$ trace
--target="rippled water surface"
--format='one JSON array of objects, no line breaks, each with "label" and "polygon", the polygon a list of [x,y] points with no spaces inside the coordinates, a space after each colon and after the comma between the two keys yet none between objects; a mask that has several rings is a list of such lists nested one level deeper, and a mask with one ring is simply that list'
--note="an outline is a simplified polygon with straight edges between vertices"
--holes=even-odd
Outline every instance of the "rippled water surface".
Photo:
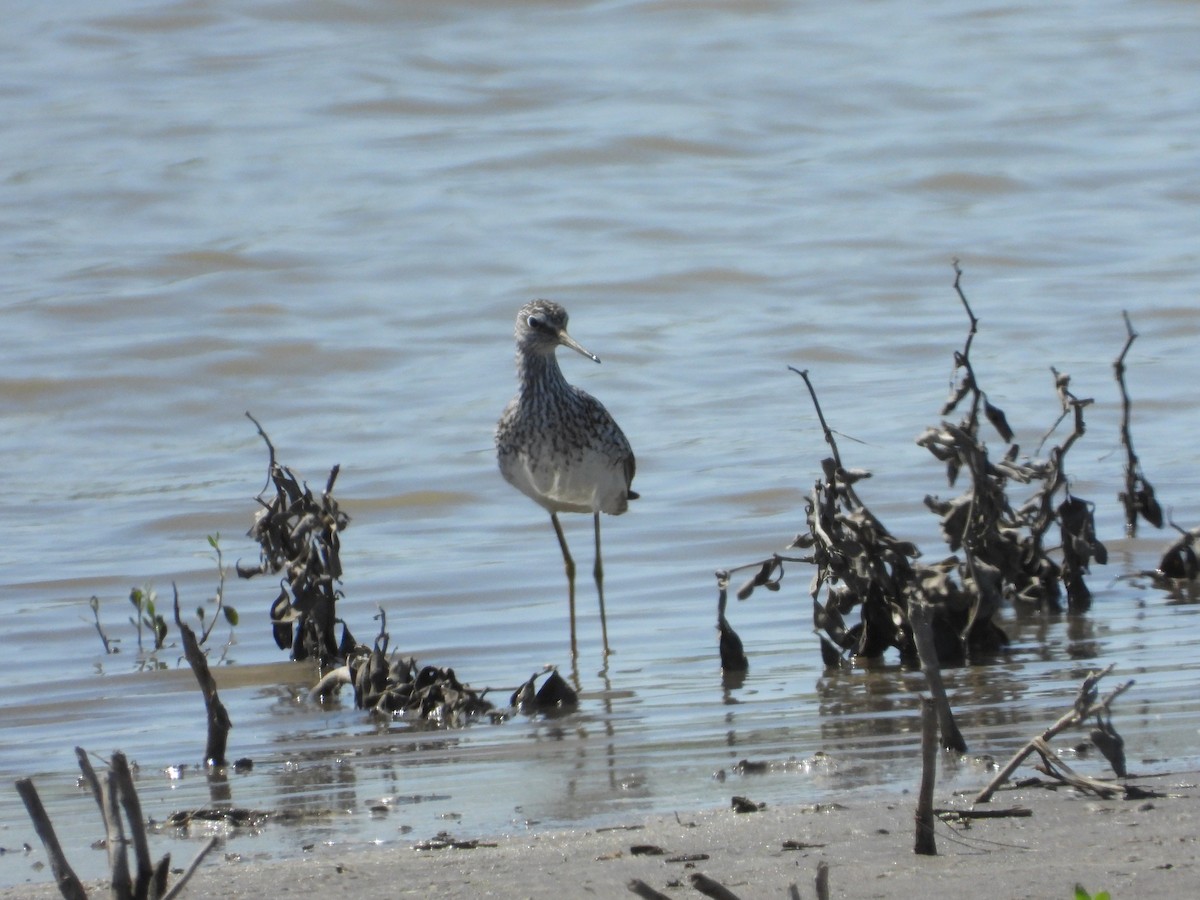
[{"label": "rippled water surface", "polygon": [[[248,857],[296,853],[311,841],[398,841],[449,830],[466,836],[726,803],[734,792],[767,802],[827,797],[863,785],[914,783],[919,676],[895,665],[822,672],[802,566],[790,568],[782,590],[730,608],[752,663],[743,685],[723,686],[716,657],[714,571],[780,550],[803,525],[803,501],[827,452],[797,368],[809,369],[847,464],[875,471],[861,495],[891,529],[936,559],[947,553],[922,497],[947,490],[941,469],[912,439],[937,417],[968,322],[951,286],[955,257],[981,325],[971,360],[1030,452],[1057,418],[1051,364],[1096,402],[1068,464],[1076,493],[1094,502],[1111,561],[1091,573],[1095,609],[1080,618],[1004,615],[1013,648],[1002,662],[946,673],[972,754],[1004,755],[1060,714],[1087,670],[1112,662],[1137,684],[1116,709],[1134,768],[1194,761],[1200,710],[1195,691],[1200,612],[1131,575],[1154,564],[1172,533],[1122,537],[1118,395],[1112,373],[1128,310],[1140,335],[1128,357],[1136,444],[1145,470],[1180,525],[1200,524],[1196,452],[1200,271],[1198,218],[1200,8],[1193,2],[1014,4],[967,3],[601,2],[67,2],[15,10],[0,33],[0,450],[4,481],[0,579],[5,675],[0,690],[0,780],[32,774],[81,873],[104,871],[96,809],[74,786],[74,746],[136,759],[145,809],[154,819],[213,802],[312,814],[302,823],[231,835],[225,850]],[[579,713],[448,732],[377,726],[348,703],[323,709],[302,699],[315,673],[277,652],[265,617],[277,585],[229,577],[225,597],[242,615],[218,678],[233,721],[230,755],[254,759],[254,770],[213,785],[194,769],[203,751],[202,701],[176,647],[139,663],[127,594],[145,584],[193,609],[216,590],[217,570],[206,536],[218,534],[226,563],[257,556],[247,537],[267,454],[244,410],[262,420],[284,461],[317,486],[340,463],[337,496],[353,519],[343,541],[345,621],[366,641],[386,608],[393,647],[505,692],[548,662],[570,669],[562,563],[545,514],[502,482],[494,467],[490,429],[513,390],[511,329],[516,308],[535,295],[567,304],[575,336],[604,360],[563,359],[566,376],[602,398],[636,447],[641,498],[627,516],[604,521],[611,662],[600,656],[587,518],[566,518],[580,568]],[[0,790],[0,847],[37,843],[14,791]],[[38,849],[0,855],[0,885],[47,879]],[[122,653],[106,657],[87,602],[91,596]],[[945,777],[978,783],[983,766],[965,759]],[[741,758],[773,763],[767,775],[736,775]],[[179,860],[191,847],[160,835]]]}]

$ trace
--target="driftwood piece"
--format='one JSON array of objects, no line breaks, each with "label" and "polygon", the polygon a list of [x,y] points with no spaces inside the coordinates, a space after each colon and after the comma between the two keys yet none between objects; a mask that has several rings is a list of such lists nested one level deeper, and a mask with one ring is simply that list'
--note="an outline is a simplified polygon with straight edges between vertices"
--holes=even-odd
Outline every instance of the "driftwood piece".
[{"label": "driftwood piece", "polygon": [[186,658],[196,677],[204,697],[208,724],[205,757],[206,764],[212,766],[225,766],[227,762],[225,757],[228,733],[232,725],[227,712],[219,697],[215,680],[212,676],[205,656],[193,631],[181,620],[178,591],[176,587],[174,597],[174,614],[176,623],[179,628]]},{"label": "driftwood piece", "polygon": [[922,697],[922,774],[915,820],[914,854],[923,855],[937,855],[936,840],[934,829],[933,794],[936,775],[938,724],[938,712],[935,699]]},{"label": "driftwood piece", "polygon": [[937,808],[933,810],[935,816],[942,818],[955,818],[963,820],[973,819],[1022,818],[1032,816],[1032,810],[1026,807],[1008,807],[1010,808],[984,809],[971,809]]},{"label": "driftwood piece", "polygon": [[87,895],[79,879],[67,860],[49,817],[30,778],[20,778],[15,781],[16,788],[30,816],[37,834],[46,850],[54,877],[60,892],[66,900],[87,900]]},{"label": "driftwood piece", "polygon": [[975,798],[976,803],[988,803],[996,790],[1007,781],[1026,758],[1063,730],[1082,724],[1092,717],[1109,711],[1112,702],[1134,684],[1133,679],[1121,684],[1102,700],[1096,700],[1096,683],[1115,668],[1115,664],[1111,664],[1103,670],[1091,673],[1081,685],[1074,707],[1039,736],[1032,739],[1022,748]]}]

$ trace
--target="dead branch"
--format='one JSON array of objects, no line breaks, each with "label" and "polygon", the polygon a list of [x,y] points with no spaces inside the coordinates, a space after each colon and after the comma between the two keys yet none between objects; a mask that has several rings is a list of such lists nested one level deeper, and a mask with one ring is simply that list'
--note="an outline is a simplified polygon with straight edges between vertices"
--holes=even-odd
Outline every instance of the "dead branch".
[{"label": "dead branch", "polygon": [[1109,714],[1112,702],[1134,684],[1133,679],[1121,684],[1103,699],[1097,700],[1096,684],[1114,669],[1115,664],[1111,664],[1101,671],[1091,673],[1084,680],[1077,695],[1073,708],[1062,716],[1039,736],[1032,739],[1020,750],[976,797],[974,803],[987,803],[998,788],[1005,783],[1028,756],[1047,744],[1055,736],[1066,729],[1080,725],[1094,716]]},{"label": "dead branch", "polygon": [[1078,774],[1060,758],[1044,740],[1036,737],[1031,743],[1043,762],[1037,769],[1047,775],[1084,792],[1093,793],[1106,799],[1125,792],[1123,786]]},{"label": "dead branch", "polygon": [[1125,512],[1126,533],[1130,536],[1136,536],[1137,520],[1139,516],[1158,529],[1163,527],[1163,512],[1155,496],[1153,487],[1145,477],[1134,449],[1131,433],[1131,412],[1132,406],[1125,379],[1125,358],[1137,336],[1127,311],[1122,311],[1128,338],[1113,365],[1122,398],[1121,440],[1126,452],[1126,460],[1124,470],[1124,490],[1118,495]]},{"label": "dead branch", "polygon": [[51,821],[30,778],[20,778],[15,781],[16,788],[30,816],[37,834],[46,850],[54,877],[61,894],[67,900],[87,900],[87,895],[79,879],[67,860],[59,842]]},{"label": "dead branch", "polygon": [[219,839],[215,836],[211,836],[201,847],[187,867],[180,875],[173,886],[166,893],[161,895],[161,900],[174,900],[182,893],[183,889],[207,854],[217,845]]},{"label": "dead branch", "polygon": [[223,766],[227,765],[225,755],[229,730],[233,727],[227,712],[219,697],[216,683],[210,672],[205,655],[201,649],[194,633],[181,619],[178,590],[174,585],[174,616],[181,635],[185,655],[199,684],[206,705],[207,733],[205,763],[211,766]]},{"label": "dead branch", "polygon": [[1023,818],[1032,816],[1032,810],[1026,807],[1011,807],[1000,809],[971,809],[937,808],[933,810],[935,816],[946,819],[985,819],[1008,818]]}]

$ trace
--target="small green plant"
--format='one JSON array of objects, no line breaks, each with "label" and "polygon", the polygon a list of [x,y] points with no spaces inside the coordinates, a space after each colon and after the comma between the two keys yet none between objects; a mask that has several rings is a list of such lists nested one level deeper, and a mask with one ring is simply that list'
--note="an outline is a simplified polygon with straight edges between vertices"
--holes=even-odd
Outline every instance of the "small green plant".
[{"label": "small green plant", "polygon": [[[169,629],[168,623],[156,608],[157,593],[149,584],[131,589],[129,599],[136,612],[128,620],[136,629],[138,652],[142,662],[156,663],[155,654],[164,648]],[[234,639],[233,629],[240,622],[237,610],[225,603],[224,593],[226,572],[218,534],[207,536],[208,545],[215,551],[218,574],[218,583],[215,593],[206,604],[198,606],[196,610],[199,627],[198,644],[204,645],[222,618],[230,627],[229,637],[221,654],[223,660]],[[107,655],[120,652],[120,638],[108,636],[100,620],[100,599],[94,595],[89,600],[96,628]],[[148,635],[153,637],[153,646],[147,655]]]},{"label": "small green plant", "polygon": [[211,548],[215,551],[218,574],[218,583],[215,594],[211,599],[215,606],[212,616],[209,616],[204,605],[197,607],[196,614],[200,624],[199,644],[203,646],[222,617],[230,627],[229,639],[225,646],[226,651],[233,642],[233,628],[238,625],[239,617],[235,608],[225,604],[224,597],[226,570],[223,561],[223,554],[219,543],[220,534],[207,535],[207,540]]},{"label": "small green plant", "polygon": [[103,643],[106,654],[113,654],[117,653],[121,650],[117,645],[121,639],[115,638],[110,639],[105,632],[100,620],[99,611],[100,602],[98,596],[94,595],[89,599],[89,604],[93,614],[96,629]]},{"label": "small green plant", "polygon": [[1090,894],[1082,885],[1077,883],[1075,887],[1074,896],[1074,900],[1112,900],[1108,891],[1102,891],[1094,895]]},{"label": "small green plant", "polygon": [[166,621],[156,610],[155,603],[158,594],[148,585],[142,588],[136,587],[131,589],[129,598],[136,611],[136,615],[129,620],[137,629],[137,640],[139,653],[144,652],[143,635],[143,628],[153,636],[154,640],[153,650],[157,651],[163,648],[168,629]]}]

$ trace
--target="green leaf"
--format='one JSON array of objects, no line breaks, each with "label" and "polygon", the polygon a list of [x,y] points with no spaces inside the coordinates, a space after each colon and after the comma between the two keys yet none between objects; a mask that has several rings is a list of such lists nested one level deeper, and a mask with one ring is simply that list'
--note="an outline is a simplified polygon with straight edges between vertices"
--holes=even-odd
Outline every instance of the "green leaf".
[{"label": "green leaf", "polygon": [[220,537],[219,532],[214,535],[208,535],[207,538],[209,545],[214,549],[218,549],[218,546]]},{"label": "green leaf", "polygon": [[1089,893],[1081,886],[1083,885],[1077,883],[1075,886],[1074,900],[1091,900]]},{"label": "green leaf", "polygon": [[140,611],[142,608],[144,600],[144,593],[138,588],[132,588],[130,592],[129,598],[134,607]]},{"label": "green leaf", "polygon": [[222,609],[226,619],[231,626],[237,626],[239,619],[236,609],[230,606],[224,606]]},{"label": "green leaf", "polygon": [[206,615],[205,610],[202,606],[196,608],[196,613],[200,621],[203,622]]}]

